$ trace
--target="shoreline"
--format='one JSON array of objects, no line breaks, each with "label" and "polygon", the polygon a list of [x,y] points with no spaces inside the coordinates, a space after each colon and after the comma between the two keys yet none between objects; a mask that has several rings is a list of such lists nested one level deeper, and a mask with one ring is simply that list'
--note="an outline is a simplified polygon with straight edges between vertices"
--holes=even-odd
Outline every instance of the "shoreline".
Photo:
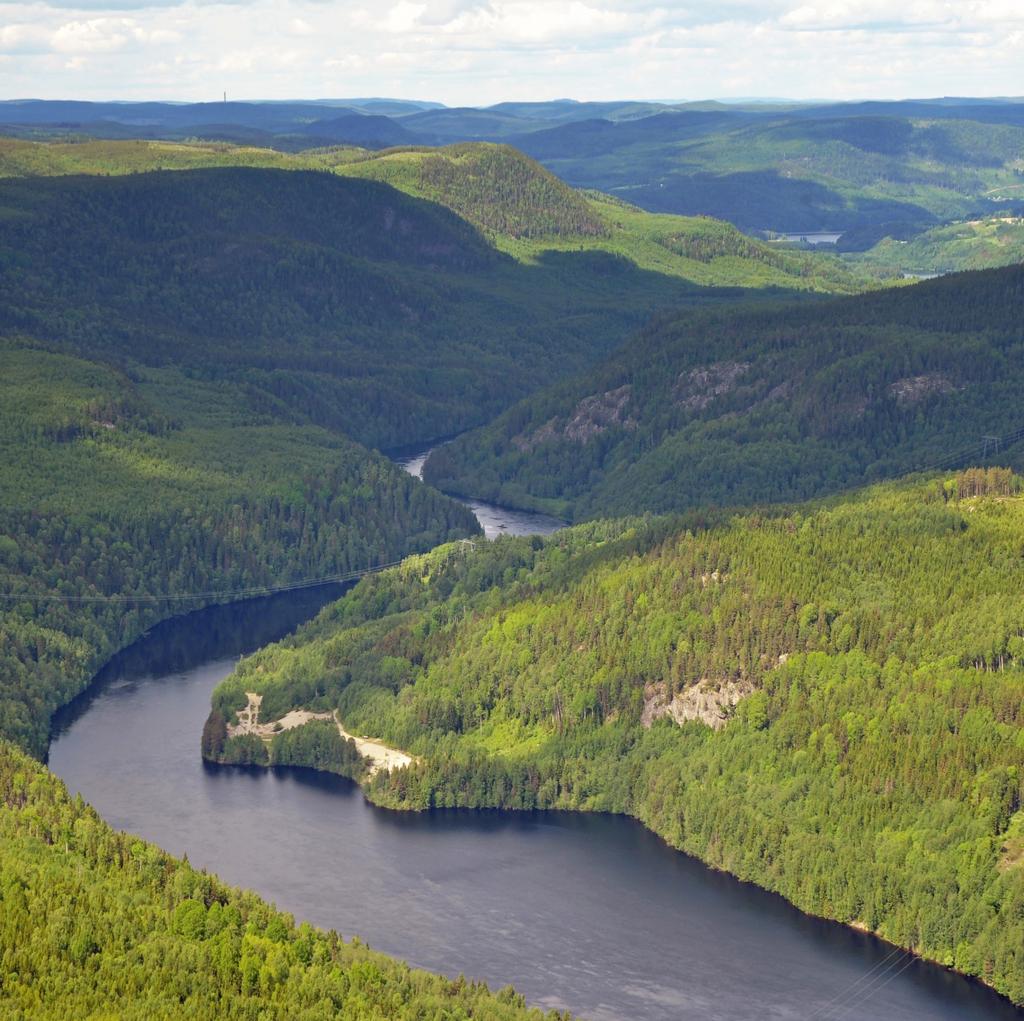
[{"label": "shoreline", "polygon": [[253,735],[261,739],[268,747],[276,734],[301,727],[314,720],[330,720],[334,722],[341,737],[354,743],[359,754],[371,761],[366,778],[371,779],[379,772],[408,766],[416,761],[414,757],[399,749],[395,749],[373,738],[356,736],[345,729],[336,710],[332,712],[316,712],[306,709],[293,709],[277,720],[260,723],[259,716],[263,696],[254,692],[246,692],[248,703],[244,709],[238,711],[239,724],[227,724],[228,737]]},{"label": "shoreline", "polygon": [[[1023,1005],[1017,1003],[981,976],[962,971],[908,947],[893,943],[883,935],[856,921],[844,921],[805,909],[770,886],[740,876],[724,867],[715,864],[674,844],[640,817],[627,813],[621,813],[634,820],[676,852],[683,854],[710,870],[723,874],[779,897],[806,917],[823,920],[880,940],[888,946],[899,949],[915,959],[976,984],[992,992],[1007,1003],[1020,1009]],[[156,628],[188,616],[193,613],[209,611],[218,607],[242,606],[272,597],[258,596],[254,598],[202,605],[158,620],[147,627],[130,642],[109,656],[75,695],[56,709],[52,716],[47,748],[54,735],[54,721],[75,702],[88,696],[91,688],[100,679],[103,672],[117,657],[145,638]],[[346,731],[334,712],[315,714],[308,710],[292,710],[281,719],[296,718],[305,713],[301,721],[290,725],[297,726],[312,719],[334,719],[341,735],[356,742],[361,754],[360,741],[373,746],[385,754],[389,752],[408,760],[399,765],[406,766],[418,761],[405,753],[367,738],[357,738]],[[356,780],[365,799],[377,809],[400,812],[437,810],[432,808],[419,809],[382,804],[371,797],[365,782],[381,769],[376,765],[363,780]],[[518,811],[514,808],[468,808],[471,812],[490,811]],[[553,807],[549,810],[583,812],[587,809]],[[331,776],[330,771],[309,767],[302,767]],[[596,813],[614,815],[620,813]]]}]

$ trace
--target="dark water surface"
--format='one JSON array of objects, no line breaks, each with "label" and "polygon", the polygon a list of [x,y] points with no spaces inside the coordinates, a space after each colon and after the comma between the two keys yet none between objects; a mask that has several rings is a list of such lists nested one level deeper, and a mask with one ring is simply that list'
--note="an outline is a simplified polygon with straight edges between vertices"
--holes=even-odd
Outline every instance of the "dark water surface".
[{"label": "dark water surface", "polygon": [[570,1009],[598,1021],[753,1021],[757,1019],[937,1021],[1020,1021],[1024,1014],[976,984],[916,961],[870,937],[801,915],[780,899],[702,867],[627,819],[555,813],[441,812],[407,815],[372,808],[350,781],[303,771],[272,772],[204,766],[198,744],[212,689],[242,654],[283,635],[340,591],[336,588],[205,610],[164,624],[110,663],[89,691],[58,716],[49,766],[114,825],[133,831],[238,885],[249,886],[294,914],[435,971],[485,978],[496,987],[511,982],[536,1004]]},{"label": "dark water surface", "polygon": [[[501,535],[548,535],[566,526],[565,522],[549,515],[512,509],[478,500],[465,500],[464,502],[475,514],[488,539],[493,539]],[[412,451],[395,457],[396,463],[411,475],[422,480],[423,466],[435,446]]]}]

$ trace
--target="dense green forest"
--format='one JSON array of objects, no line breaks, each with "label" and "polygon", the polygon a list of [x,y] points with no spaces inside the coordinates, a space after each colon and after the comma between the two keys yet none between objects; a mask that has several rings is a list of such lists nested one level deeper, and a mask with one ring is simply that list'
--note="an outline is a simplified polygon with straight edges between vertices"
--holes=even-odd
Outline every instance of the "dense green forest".
[{"label": "dense green forest", "polygon": [[471,513],[414,482],[387,461],[326,430],[248,414],[244,397],[225,385],[187,385],[180,377],[167,389],[140,387],[123,373],[95,362],[0,341],[0,680],[0,734],[42,755],[46,747],[51,713],[78,692],[103,661],[159,619],[244,591],[337,575],[393,560],[448,538],[478,531]]},{"label": "dense green forest", "polygon": [[898,272],[917,275],[938,274],[1024,263],[1024,220],[1018,212],[1007,211],[1000,215],[961,221],[943,225],[910,237],[887,237],[865,252],[849,253],[843,257],[848,264],[867,268],[877,268],[887,273]]},{"label": "dense green forest", "polygon": [[469,220],[497,234],[519,237],[601,237],[609,231],[589,207],[585,196],[570,188],[536,163],[510,147],[477,143],[452,146],[439,149],[396,150],[355,162],[344,169],[344,173],[370,177],[434,200],[453,209]]},{"label": "dense green forest", "polygon": [[[1022,384],[1024,270],[1019,267],[950,276],[905,287],[801,308],[792,304],[662,316],[597,369],[549,389],[512,408],[490,425],[439,449],[425,465],[425,479],[441,488],[576,518],[798,499],[921,468],[965,448],[984,454],[983,436],[1004,436],[1024,427],[1018,397]],[[1019,452],[998,450],[1019,464]]]},{"label": "dense green forest", "polygon": [[338,711],[350,731],[371,734],[420,757],[415,765],[374,776],[367,789],[373,800],[392,806],[554,807],[630,813],[686,852],[788,897],[803,910],[874,930],[899,945],[984,980],[1019,1003],[1024,1002],[1024,624],[1024,500],[1021,479],[1005,469],[976,470],[882,486],[829,502],[768,511],[586,524],[547,539],[517,539],[439,549],[361,584],[291,638],[247,658],[213,695],[214,711],[231,720],[250,691],[260,692],[268,721],[297,706]]},{"label": "dense green forest", "polygon": [[530,1010],[510,987],[497,992],[461,977],[450,979],[416,970],[363,946],[352,934],[322,933],[274,909],[252,894],[235,890],[131,835],[115,832],[39,764],[0,740],[0,1012],[12,1021],[75,1021],[115,1017],[123,1021],[162,1021],[173,1018],[216,1018],[225,1021],[423,1021],[428,1018],[452,1021],[567,1021],[567,1016]]},{"label": "dense green forest", "polygon": [[9,332],[23,332],[61,350],[103,359],[125,369],[168,367],[211,382],[227,379],[245,389],[252,407],[335,428],[370,446],[389,447],[446,435],[485,421],[537,386],[590,364],[624,340],[655,308],[738,299],[736,290],[700,288],[677,276],[642,269],[609,251],[549,252],[527,266],[497,252],[473,226],[436,204],[416,199],[376,182],[340,178],[330,173],[216,168],[122,176],[15,179],[0,183],[0,310]]},{"label": "dense green forest", "polygon": [[[329,170],[340,175],[381,181],[411,195],[444,205],[481,230],[492,244],[521,262],[545,265],[553,273],[561,269],[560,286],[577,290],[588,271],[605,277],[613,264],[593,263],[593,252],[624,258],[641,269],[705,286],[761,288],[769,287],[849,293],[876,285],[874,278],[887,272],[880,265],[863,272],[859,266],[844,265],[831,254],[785,251],[745,236],[726,223],[703,217],[683,217],[650,213],[603,194],[573,190],[533,160],[508,146],[480,143],[431,148],[415,147],[392,148],[379,153],[356,148],[331,147],[286,154],[270,149],[204,142],[82,141],[72,143],[40,142],[0,138],[0,178],[75,175],[119,175],[144,171],[236,166],[299,170]],[[578,269],[569,275],[565,252],[577,255]],[[665,297],[643,294],[640,299],[663,304]],[[628,303],[629,282],[622,280],[623,299]],[[545,253],[562,253],[554,262]]]}]

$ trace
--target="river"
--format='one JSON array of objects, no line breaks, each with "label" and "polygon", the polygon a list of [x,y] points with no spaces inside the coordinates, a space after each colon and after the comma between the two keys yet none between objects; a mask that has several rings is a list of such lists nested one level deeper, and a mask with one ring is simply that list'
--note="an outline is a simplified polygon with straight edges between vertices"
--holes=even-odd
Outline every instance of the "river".
[{"label": "river", "polygon": [[[507,508],[473,499],[463,501],[475,514],[487,538],[492,539],[500,535],[529,535],[533,534],[548,535],[565,526],[565,522],[550,516]],[[422,480],[423,465],[434,447],[395,457],[396,462],[409,474]]]},{"label": "river", "polygon": [[[340,593],[338,586],[212,608],[166,622],[108,664],[87,691],[56,716],[48,765],[114,825],[139,834],[234,884],[253,888],[284,910],[432,970],[487,979],[494,988],[511,982],[536,1005],[568,1009],[597,1021],[952,1021],[1022,1021],[1021,1011],[979,985],[907,956],[872,937],[803,915],[780,898],[706,868],[672,849],[630,819],[560,813],[455,812],[399,813],[373,808],[349,780],[302,770],[263,771],[205,765],[197,748],[212,689],[244,653],[283,636]],[[556,526],[492,508],[495,532]]]}]

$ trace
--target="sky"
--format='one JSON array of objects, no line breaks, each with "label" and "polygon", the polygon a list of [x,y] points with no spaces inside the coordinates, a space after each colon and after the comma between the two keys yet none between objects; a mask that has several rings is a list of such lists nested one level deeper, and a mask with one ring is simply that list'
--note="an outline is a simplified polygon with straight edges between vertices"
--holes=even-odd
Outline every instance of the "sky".
[{"label": "sky", "polygon": [[678,4],[643,0],[142,0],[37,0],[29,3],[0,1],[0,99],[25,98],[216,100],[226,91],[231,100],[389,96],[477,106],[507,100],[696,99],[750,97],[838,99],[1024,95],[1024,0],[695,0]]}]

